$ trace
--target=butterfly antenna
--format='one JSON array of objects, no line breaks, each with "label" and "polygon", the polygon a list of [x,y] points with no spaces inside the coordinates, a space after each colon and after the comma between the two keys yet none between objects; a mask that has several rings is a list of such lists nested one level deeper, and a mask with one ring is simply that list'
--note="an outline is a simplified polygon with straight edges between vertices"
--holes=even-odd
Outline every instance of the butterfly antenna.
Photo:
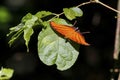
[{"label": "butterfly antenna", "polygon": [[[76,25],[77,21],[76,19],[73,25],[74,27]],[[76,26],[75,31],[79,31],[79,28],[77,27]]]},{"label": "butterfly antenna", "polygon": [[76,26],[75,31],[80,31],[78,27],[77,28]]},{"label": "butterfly antenna", "polygon": [[88,31],[86,32],[82,32],[81,34],[91,33]]}]

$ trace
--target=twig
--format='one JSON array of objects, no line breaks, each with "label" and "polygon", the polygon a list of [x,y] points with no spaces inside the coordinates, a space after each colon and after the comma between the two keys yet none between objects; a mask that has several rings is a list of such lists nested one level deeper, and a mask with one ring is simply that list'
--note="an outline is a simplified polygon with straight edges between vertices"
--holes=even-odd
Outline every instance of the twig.
[{"label": "twig", "polygon": [[[91,2],[91,0],[87,2],[84,2],[80,4],[77,6],[75,7],[80,7],[91,3],[95,3],[97,1],[92,0]],[[64,14],[64,12],[63,12],[59,14],[53,13],[53,15],[56,15],[54,17],[49,20],[50,22],[53,18],[58,17]]]},{"label": "twig", "polygon": [[120,11],[113,8],[99,1],[95,2],[98,3],[107,8],[115,12],[120,14]]},{"label": "twig", "polygon": [[75,7],[79,7],[92,3],[96,2],[94,1],[90,1],[82,3]]},{"label": "twig", "polygon": [[[98,0],[91,0],[87,2],[84,2],[76,6],[76,7],[80,7],[85,5],[93,3],[97,3],[113,11],[120,14],[120,10],[117,10],[105,4]],[[63,12],[59,14],[53,14],[57,16],[54,17],[58,17],[64,14],[64,12]]]},{"label": "twig", "polygon": [[80,7],[84,5],[86,5],[92,3],[97,3],[113,11],[120,14],[120,10],[117,10],[105,4],[98,0],[90,0],[90,1],[82,3],[75,7]]}]

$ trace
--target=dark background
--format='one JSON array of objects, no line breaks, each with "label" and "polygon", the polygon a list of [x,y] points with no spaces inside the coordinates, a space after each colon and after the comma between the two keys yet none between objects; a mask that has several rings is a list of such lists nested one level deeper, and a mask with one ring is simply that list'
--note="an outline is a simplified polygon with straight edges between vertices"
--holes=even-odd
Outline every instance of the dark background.
[{"label": "dark background", "polygon": [[[26,53],[26,47],[22,38],[18,39],[12,47],[9,47],[8,42],[10,38],[5,36],[8,32],[9,34],[9,28],[15,26],[20,23],[21,18],[25,15],[30,12],[30,13],[34,14],[41,10],[50,11],[56,13],[61,13],[63,8],[75,6],[83,2],[89,1],[87,0],[0,0],[0,66],[11,68],[15,69],[14,76],[10,79],[13,80],[110,80],[111,76],[110,69],[113,68],[113,57],[114,41],[116,24],[116,20],[118,20],[114,17],[118,14],[98,4],[91,4],[80,7],[83,11],[83,16],[77,19],[77,24],[75,25],[79,28],[81,32],[90,31],[90,33],[84,35],[87,41],[87,42],[91,44],[89,47],[83,46],[80,47],[80,53],[78,58],[75,64],[69,69],[65,71],[61,71],[57,70],[55,65],[50,67],[45,65],[39,60],[37,52],[37,36],[40,30],[41,29],[36,29],[34,35],[33,35],[29,45],[30,49],[30,53]],[[117,0],[100,0],[104,3],[116,9],[117,7]]]}]

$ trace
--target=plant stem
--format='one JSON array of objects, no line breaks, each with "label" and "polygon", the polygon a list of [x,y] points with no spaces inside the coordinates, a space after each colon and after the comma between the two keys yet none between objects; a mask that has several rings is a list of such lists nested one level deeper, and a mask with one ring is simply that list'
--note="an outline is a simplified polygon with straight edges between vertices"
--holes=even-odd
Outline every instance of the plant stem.
[{"label": "plant stem", "polygon": [[120,80],[120,74],[119,72],[118,80]]},{"label": "plant stem", "polygon": [[92,3],[97,3],[113,11],[120,14],[120,10],[117,10],[105,4],[98,0],[90,0],[90,1],[82,3],[75,7],[80,7],[84,5],[86,5]]},{"label": "plant stem", "polygon": [[[76,7],[80,7],[85,5],[93,3],[97,3],[113,11],[120,14],[120,10],[117,10],[105,4],[98,0],[91,0],[87,2],[84,2],[76,6]],[[54,14],[56,18],[57,17],[58,17],[64,14],[64,12],[63,12],[59,14]]]},{"label": "plant stem", "polygon": [[107,8],[115,12],[120,14],[120,11],[113,8],[99,1],[95,2],[98,3]]},{"label": "plant stem", "polygon": [[[120,41],[119,43],[120,37],[120,14],[118,12],[117,17],[117,24],[115,38],[115,42],[114,49],[113,58],[116,60],[120,59],[119,58],[119,53]],[[118,0],[118,3],[117,10],[120,11],[120,0]],[[120,80],[120,73],[119,71],[118,80]],[[114,66],[116,66],[115,64]]]},{"label": "plant stem", "polygon": [[[119,46],[120,42],[119,44],[120,34],[120,14],[117,14],[118,18],[117,19],[117,23],[116,32],[115,36],[116,34],[115,39],[114,51],[113,58],[117,60],[118,60],[119,52]],[[120,0],[118,2],[118,9],[120,12]]]},{"label": "plant stem", "polygon": [[94,2],[96,1],[87,1],[89,2],[84,2],[80,4],[77,6],[75,7],[81,7],[81,6],[89,4]]}]

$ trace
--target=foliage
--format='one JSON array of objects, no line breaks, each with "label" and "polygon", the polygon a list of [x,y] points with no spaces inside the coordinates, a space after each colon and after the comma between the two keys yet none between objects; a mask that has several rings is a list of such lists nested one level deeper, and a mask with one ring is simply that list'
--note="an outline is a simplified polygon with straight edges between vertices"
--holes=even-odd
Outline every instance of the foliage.
[{"label": "foliage", "polygon": [[[47,65],[51,65],[55,64],[57,65],[57,69],[61,70],[65,70],[70,68],[75,62],[78,56],[79,52],[78,53],[79,45],[77,44],[75,44],[71,41],[67,41],[66,43],[66,39],[60,36],[54,32],[51,28],[49,24],[50,21],[54,21],[61,24],[67,25],[71,25],[69,21],[70,21],[77,18],[75,17],[79,17],[83,15],[83,13],[81,9],[77,7],[79,7],[88,4],[93,3],[97,3],[111,10],[120,14],[120,11],[117,10],[105,4],[98,0],[91,0],[87,2],[85,2],[75,7],[68,8],[64,8],[62,13],[58,14],[53,13],[48,11],[41,11],[33,15],[29,13],[25,16],[22,18],[21,23],[14,27],[10,28],[10,33],[6,36],[13,34],[9,42],[10,46],[12,45],[19,36],[23,33],[23,38],[24,36],[25,43],[27,47],[27,51],[29,51],[28,45],[31,37],[34,33],[34,31],[33,27],[35,27],[39,25],[42,29],[39,34],[38,37],[38,51],[39,57],[43,63],[45,63]],[[119,24],[118,25],[116,29],[116,33],[114,53],[113,58],[118,60],[119,54],[119,35],[120,35]],[[3,17],[9,16],[6,14],[4,15],[4,12],[7,13],[3,10],[1,14],[0,15],[2,15],[4,16],[0,16],[1,19],[0,22],[6,22],[8,21],[4,21]],[[3,69],[1,71],[1,76],[0,78],[3,79],[4,75],[3,73],[9,72]],[[63,14],[66,16],[67,20],[58,17]],[[119,22],[119,15],[118,17],[118,24]],[[4,74],[6,75],[10,77],[10,75]],[[0,11],[1,13],[1,9]],[[4,79],[7,79],[8,77],[7,78]],[[120,79],[120,76],[119,77]]]},{"label": "foliage", "polygon": [[67,41],[66,43],[66,39],[60,36],[54,32],[51,28],[49,23],[50,21],[54,21],[60,24],[69,25],[71,25],[69,21],[70,20],[72,20],[83,15],[83,13],[81,9],[77,7],[73,7],[71,8],[64,8],[62,14],[66,14],[65,15],[68,20],[67,20],[60,18],[59,19],[60,14],[55,14],[51,12],[47,11],[40,11],[33,15],[30,13],[26,14],[21,20],[21,23],[14,27],[10,28],[10,32],[7,36],[11,35],[12,33],[12,36],[9,42],[10,46],[12,45],[19,36],[23,33],[23,37],[25,41],[25,43],[27,47],[27,51],[29,51],[28,45],[31,37],[33,35],[34,31],[34,27],[38,26],[43,29],[41,30],[38,36],[38,51],[39,57],[42,62],[47,65],[52,65],[56,64],[57,65],[57,69],[61,70],[65,70],[68,69],[74,64],[78,57],[79,51],[78,52],[79,47],[79,44],[73,44],[73,42],[71,41]]},{"label": "foliage", "polygon": [[1,68],[0,73],[0,80],[9,80],[12,76],[14,71],[12,70],[14,69],[5,68]]}]

